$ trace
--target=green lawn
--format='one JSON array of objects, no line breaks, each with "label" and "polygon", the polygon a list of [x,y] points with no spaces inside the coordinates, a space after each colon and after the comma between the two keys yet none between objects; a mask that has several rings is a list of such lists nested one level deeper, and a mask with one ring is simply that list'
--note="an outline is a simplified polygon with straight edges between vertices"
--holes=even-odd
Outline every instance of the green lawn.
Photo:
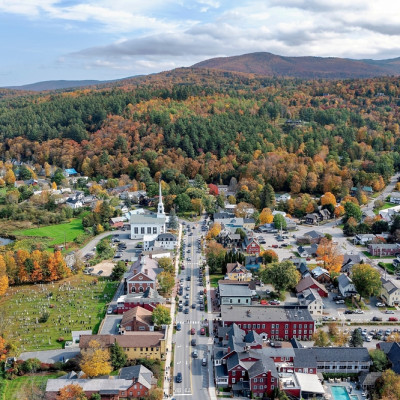
[{"label": "green lawn", "polygon": [[377,256],[373,256],[368,252],[370,251],[362,251],[362,253],[366,256],[371,259],[392,259],[395,257],[393,256],[381,257]]},{"label": "green lawn", "polygon": [[[114,294],[117,286],[117,282],[111,282],[103,278],[97,278],[86,275],[80,274],[52,284],[45,284],[18,286],[10,287],[0,301],[0,309],[5,313],[5,337],[15,343],[20,352],[29,351],[62,348],[63,343],[59,343],[57,339],[71,340],[71,330],[82,330],[91,329],[96,333],[105,314],[107,306]],[[50,314],[47,322],[39,323],[38,320],[45,310]]]},{"label": "green lawn", "polygon": [[224,279],[224,275],[220,274],[216,274],[214,275],[210,275],[210,286],[216,288],[218,287],[218,280]]},{"label": "green lawn", "polygon": [[385,202],[383,206],[377,209],[374,209],[373,211],[376,215],[380,212],[379,211],[391,208],[395,206],[396,206],[396,204],[387,202]]},{"label": "green lawn", "polygon": [[66,374],[64,372],[59,374],[35,375],[18,377],[18,378],[11,380],[3,380],[5,386],[4,391],[0,399],[1,400],[20,399],[27,398],[33,387],[37,387],[42,391],[44,391],[46,384],[47,380],[51,378],[56,378],[61,375]]},{"label": "green lawn", "polygon": [[55,225],[46,226],[42,227],[23,230],[12,232],[16,235],[28,236],[41,237],[51,238],[52,239],[49,245],[55,245],[67,243],[72,242],[80,234],[84,233],[84,229],[82,225],[82,218],[76,218],[67,223]]}]

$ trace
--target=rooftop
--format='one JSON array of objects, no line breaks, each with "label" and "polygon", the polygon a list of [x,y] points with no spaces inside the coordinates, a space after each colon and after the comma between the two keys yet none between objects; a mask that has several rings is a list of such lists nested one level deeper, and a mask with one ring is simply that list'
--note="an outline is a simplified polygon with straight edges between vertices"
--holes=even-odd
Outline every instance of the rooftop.
[{"label": "rooftop", "polygon": [[221,319],[225,322],[252,322],[256,321],[269,322],[292,321],[305,321],[314,323],[314,322],[306,306],[257,306],[221,305]]},{"label": "rooftop", "polygon": [[219,284],[219,293],[221,297],[251,297],[251,291],[247,285],[243,285],[225,284],[221,283],[223,284]]},{"label": "rooftop", "polygon": [[127,332],[123,335],[86,335],[81,337],[80,340],[79,346],[81,349],[85,349],[89,347],[90,341],[95,340],[100,343],[102,347],[110,347],[113,343],[117,342],[121,347],[129,348],[146,347],[156,347],[160,345],[160,341],[164,339],[164,332],[148,332],[150,331],[142,332],[137,332]]}]

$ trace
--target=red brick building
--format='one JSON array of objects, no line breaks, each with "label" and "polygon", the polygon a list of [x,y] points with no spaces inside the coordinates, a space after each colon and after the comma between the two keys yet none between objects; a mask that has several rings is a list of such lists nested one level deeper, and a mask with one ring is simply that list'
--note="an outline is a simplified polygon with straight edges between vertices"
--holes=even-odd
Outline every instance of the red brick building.
[{"label": "red brick building", "polygon": [[315,289],[321,297],[328,297],[328,291],[324,286],[309,275],[302,279],[300,281],[295,288],[297,293],[301,293],[306,289]]},{"label": "red brick building", "polygon": [[124,295],[119,297],[117,301],[117,313],[122,314],[129,310],[139,306],[146,309],[146,310],[153,311],[155,307],[159,304],[166,304],[166,299],[159,295],[157,291],[149,287],[145,292],[141,293],[135,293]]},{"label": "red brick building", "polygon": [[127,293],[141,293],[145,292],[149,288],[156,289],[157,275],[158,269],[158,265],[157,261],[147,256],[141,256],[132,266],[130,270],[131,273],[129,277],[125,279],[126,289]]},{"label": "red brick building", "polygon": [[152,320],[152,312],[140,306],[127,310],[123,315],[122,322],[121,320],[119,331],[120,334],[124,334],[127,331],[154,331],[154,326]]},{"label": "red brick building", "polygon": [[253,255],[257,255],[260,253],[261,249],[260,245],[254,237],[246,237],[243,242],[242,246],[244,251],[249,254]]},{"label": "red brick building", "polygon": [[306,306],[251,306],[229,305],[221,305],[221,318],[223,326],[229,326],[236,324],[246,332],[254,331],[259,334],[264,338],[273,339],[289,340],[295,338],[310,341],[315,330],[315,323]]}]

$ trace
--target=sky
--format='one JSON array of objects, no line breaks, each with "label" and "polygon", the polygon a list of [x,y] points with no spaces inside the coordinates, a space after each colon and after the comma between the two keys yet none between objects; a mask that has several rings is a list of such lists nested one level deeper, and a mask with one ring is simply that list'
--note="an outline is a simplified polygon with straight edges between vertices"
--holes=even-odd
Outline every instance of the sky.
[{"label": "sky", "polygon": [[0,86],[20,85],[39,81],[64,79],[69,80],[91,79],[107,80],[158,72],[191,65],[209,58],[263,51],[286,56],[311,56],[384,59],[400,57],[400,1],[393,0],[172,0],[0,0]]}]

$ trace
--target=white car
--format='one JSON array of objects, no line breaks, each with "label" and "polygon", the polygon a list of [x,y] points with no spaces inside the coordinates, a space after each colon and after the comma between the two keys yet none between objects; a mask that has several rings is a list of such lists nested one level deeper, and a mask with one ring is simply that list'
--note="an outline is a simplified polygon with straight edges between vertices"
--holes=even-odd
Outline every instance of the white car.
[{"label": "white car", "polygon": [[364,314],[364,311],[360,309],[357,309],[353,312],[356,314]]},{"label": "white car", "polygon": [[381,303],[382,302],[377,302],[376,305],[378,307],[385,307],[385,304]]},{"label": "white car", "polygon": [[339,304],[343,304],[346,302],[343,300],[338,300],[334,303]]}]

